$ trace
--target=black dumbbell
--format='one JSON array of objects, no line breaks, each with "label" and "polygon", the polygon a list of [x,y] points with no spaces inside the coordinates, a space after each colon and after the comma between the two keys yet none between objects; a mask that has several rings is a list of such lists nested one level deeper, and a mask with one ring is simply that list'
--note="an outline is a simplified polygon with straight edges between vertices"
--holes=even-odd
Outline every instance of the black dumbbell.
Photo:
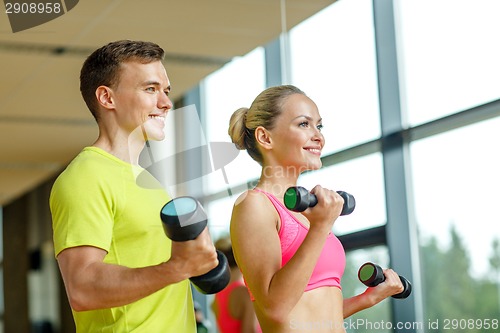
[{"label": "black dumbbell", "polygon": [[[286,207],[290,210],[297,212],[301,212],[305,210],[310,207],[314,207],[317,203],[317,197],[313,194],[303,187],[299,186],[295,187],[291,187],[286,190],[284,197],[284,202]],[[338,194],[341,195],[344,200],[344,203],[342,211],[340,215],[347,215],[353,212],[355,205],[355,201],[354,197],[350,194],[346,192],[342,191],[337,191]]]},{"label": "black dumbbell", "polygon": [[[181,242],[195,239],[205,228],[207,224],[207,216],[201,204],[195,199],[191,197],[186,196],[176,198],[170,201],[162,207],[160,215],[166,235],[173,241]],[[227,257],[217,249],[218,266],[203,275],[192,277],[189,279],[202,294],[214,294],[221,291],[228,285],[230,278],[230,272]]]},{"label": "black dumbbell", "polygon": [[[361,266],[358,272],[358,277],[360,281],[364,284],[369,287],[374,287],[381,283],[385,281],[385,276],[382,269],[379,265],[369,262],[367,262]],[[410,295],[412,290],[412,285],[404,276],[398,275],[403,285],[404,289],[401,293],[396,294],[392,296],[393,298],[402,299],[406,298]]]}]

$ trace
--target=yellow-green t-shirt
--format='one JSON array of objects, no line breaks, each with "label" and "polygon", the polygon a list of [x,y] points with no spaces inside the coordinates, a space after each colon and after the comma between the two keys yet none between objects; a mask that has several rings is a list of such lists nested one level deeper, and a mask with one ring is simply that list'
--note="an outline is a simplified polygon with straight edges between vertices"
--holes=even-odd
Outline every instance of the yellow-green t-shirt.
[{"label": "yellow-green t-shirt", "polygon": [[[65,249],[78,246],[94,246],[107,251],[104,262],[133,268],[154,265],[167,261],[171,254],[171,241],[165,236],[160,219],[160,210],[169,199],[168,195],[151,176],[151,182],[157,186],[145,186],[136,184],[136,176],[143,170],[139,167],[131,165],[96,147],[86,147],[80,153],[61,174],[54,184],[50,198],[50,205],[53,222],[54,247],[56,256]],[[127,305],[113,308],[78,312],[73,311],[77,332],[103,332],[187,333],[196,332],[193,301],[189,281],[185,281],[168,286],[140,300]]]}]

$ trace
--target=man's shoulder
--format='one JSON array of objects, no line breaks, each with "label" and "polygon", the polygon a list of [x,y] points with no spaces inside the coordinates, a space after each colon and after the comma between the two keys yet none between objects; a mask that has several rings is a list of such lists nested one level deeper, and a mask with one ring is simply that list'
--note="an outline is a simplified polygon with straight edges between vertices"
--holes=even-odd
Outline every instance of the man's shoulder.
[{"label": "man's shoulder", "polygon": [[69,185],[74,190],[79,187],[86,188],[92,188],[92,184],[99,184],[113,182],[113,180],[120,176],[120,171],[116,164],[104,156],[94,151],[94,150],[85,148],[75,157],[59,175],[56,180],[54,187],[59,188],[64,188]]},{"label": "man's shoulder", "polygon": [[76,176],[77,177],[81,177],[86,174],[90,174],[94,177],[99,177],[99,175],[106,175],[106,178],[115,174],[112,171],[122,167],[108,157],[89,147],[86,147],[72,160],[61,174],[61,176],[70,177]]}]

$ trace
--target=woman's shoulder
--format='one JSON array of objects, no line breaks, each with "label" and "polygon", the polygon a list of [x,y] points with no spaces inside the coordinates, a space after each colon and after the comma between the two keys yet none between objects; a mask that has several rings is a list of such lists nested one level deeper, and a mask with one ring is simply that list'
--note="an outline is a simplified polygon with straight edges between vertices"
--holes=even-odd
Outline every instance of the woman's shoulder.
[{"label": "woman's shoulder", "polygon": [[261,208],[271,204],[270,201],[264,193],[260,191],[249,189],[240,195],[235,202],[234,207],[241,209],[252,209]]},{"label": "woman's shoulder", "polygon": [[247,190],[238,197],[233,207],[233,220],[239,220],[240,222],[249,218],[253,221],[257,220],[262,222],[269,220],[276,221],[278,217],[276,210],[267,196],[262,192],[255,190]]}]

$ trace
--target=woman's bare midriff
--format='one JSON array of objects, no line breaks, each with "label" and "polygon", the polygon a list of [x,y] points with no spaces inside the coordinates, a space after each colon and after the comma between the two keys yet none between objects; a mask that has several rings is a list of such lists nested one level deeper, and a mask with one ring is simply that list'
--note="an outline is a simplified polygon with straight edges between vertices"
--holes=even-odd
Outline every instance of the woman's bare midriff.
[{"label": "woman's bare midriff", "polygon": [[345,333],[343,322],[343,299],[341,290],[336,287],[321,287],[304,293],[299,301],[287,318],[283,318],[280,323],[270,322],[257,308],[256,311],[263,333],[296,333],[300,332],[315,333]]}]

